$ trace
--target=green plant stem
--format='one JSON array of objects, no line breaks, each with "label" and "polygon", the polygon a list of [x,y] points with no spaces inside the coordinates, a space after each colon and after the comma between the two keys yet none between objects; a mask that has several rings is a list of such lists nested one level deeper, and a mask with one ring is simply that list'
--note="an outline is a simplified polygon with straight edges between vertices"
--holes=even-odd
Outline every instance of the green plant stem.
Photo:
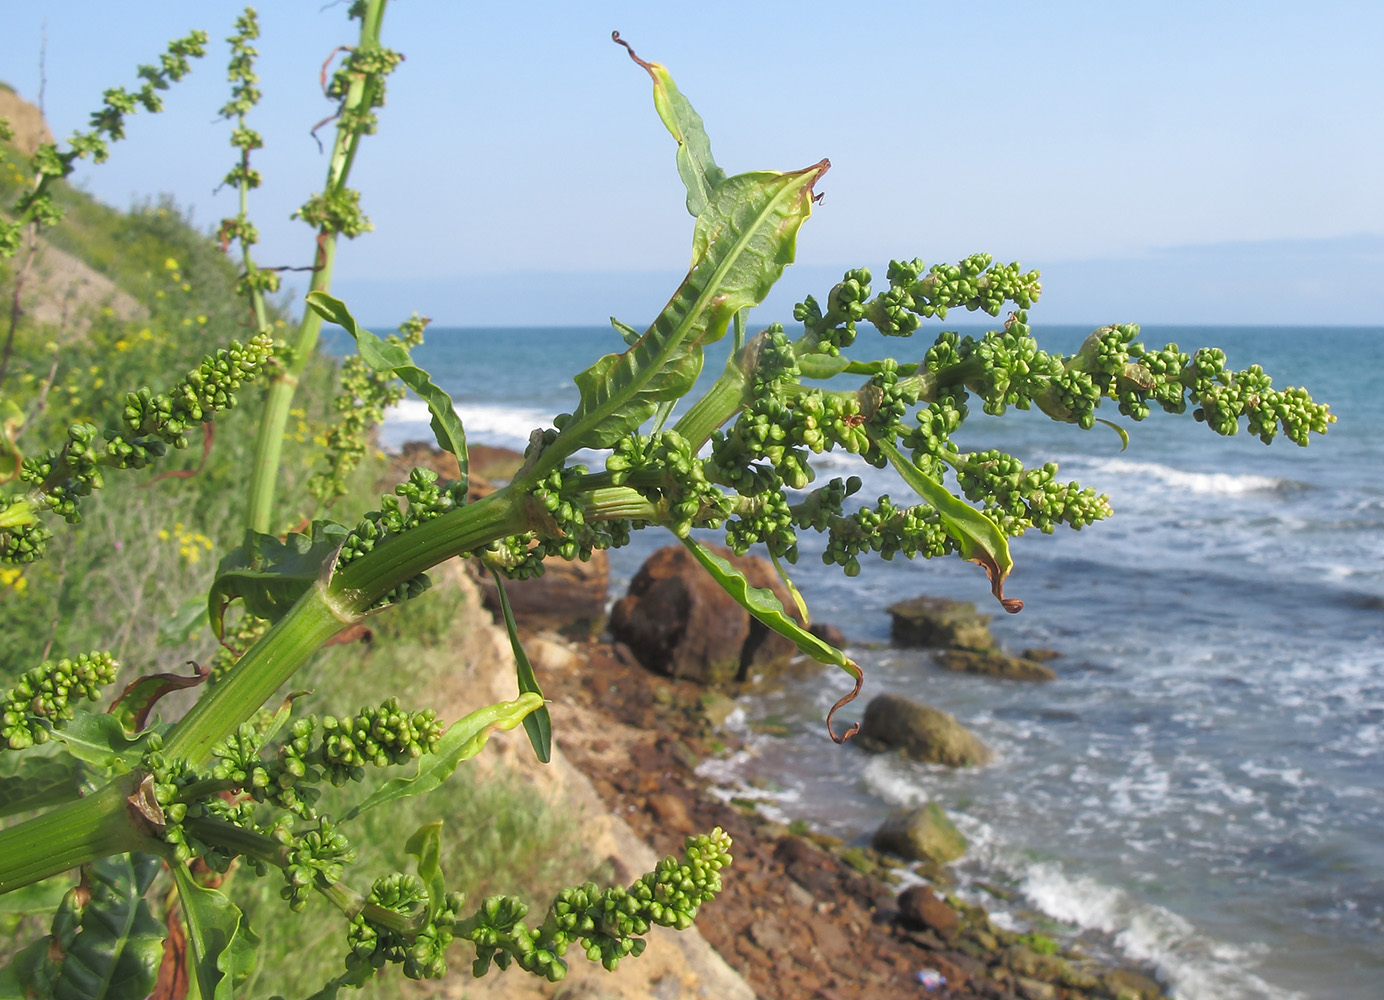
[{"label": "green plant stem", "polygon": [[[269,533],[273,526],[273,512],[285,428],[299,380],[317,344],[323,320],[314,310],[305,309],[291,346],[291,353],[281,372],[273,378],[266,396],[255,443],[255,451],[245,522],[247,530]],[[361,136],[348,127],[354,116],[348,113],[336,133],[324,191],[329,196],[345,189]],[[331,287],[338,237],[335,231],[324,226],[318,230],[316,256],[309,291],[327,292]],[[358,50],[363,51],[378,50],[385,0],[369,0],[363,17]],[[369,101],[378,82],[368,75],[361,75],[352,80],[342,105],[341,112],[352,112]]]},{"label": "green plant stem", "polygon": [[137,851],[160,854],[165,845],[140,831],[133,821],[127,799],[138,785],[139,774],[123,775],[91,795],[59,806],[30,821],[0,831],[0,894],[58,874],[104,856]]},{"label": "green plant stem", "polygon": [[689,442],[694,453],[711,437],[712,432],[730,420],[748,401],[749,377],[738,365],[739,355],[732,355],[724,371],[707,391],[676,423],[673,429]]},{"label": "green plant stem", "polygon": [[310,589],[241,659],[232,670],[178,722],[165,740],[164,754],[170,760],[185,759],[196,767],[210,758],[212,747],[252,716],[297,669],[330,637],[360,616],[357,606],[330,597],[320,584]]}]

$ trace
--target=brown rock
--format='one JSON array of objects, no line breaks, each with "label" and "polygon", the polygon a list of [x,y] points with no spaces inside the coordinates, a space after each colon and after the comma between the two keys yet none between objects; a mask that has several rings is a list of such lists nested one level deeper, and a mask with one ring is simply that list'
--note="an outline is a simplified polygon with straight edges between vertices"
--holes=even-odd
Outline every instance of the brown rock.
[{"label": "brown rock", "polygon": [[649,794],[647,801],[647,809],[663,826],[676,833],[687,834],[693,831],[694,825],[683,799],[676,795],[665,793]]},{"label": "brown rock", "polygon": [[1039,662],[1047,662],[1061,657],[1062,653],[1056,649],[1041,647],[1034,647],[1023,650],[1021,654],[1023,658]]},{"label": "brown rock", "polygon": [[848,644],[847,638],[840,628],[830,623],[814,622],[807,630],[816,637],[838,649],[844,649]]},{"label": "brown rock", "polygon": [[937,662],[948,670],[971,673],[1006,679],[1032,681],[1049,681],[1057,679],[1052,669],[1036,661],[1011,656],[994,649],[975,650],[969,649],[951,649],[936,654]]},{"label": "brown rock", "polygon": [[[587,562],[550,557],[544,560],[544,574],[527,580],[506,581],[506,593],[517,621],[529,628],[550,629],[568,637],[583,638],[598,634],[604,627],[609,568],[607,553],[597,550]],[[498,617],[500,610],[498,591],[489,571],[476,573],[485,607]]]},{"label": "brown rock", "polygon": [[947,942],[954,937],[959,925],[959,918],[956,912],[924,885],[916,885],[904,891],[898,898],[900,919],[905,925],[934,932]]},{"label": "brown rock", "polygon": [[1016,988],[1020,996],[1026,1000],[1058,1000],[1059,994],[1056,987],[1048,983],[1021,976],[1015,979]]},{"label": "brown rock", "polygon": [[1118,1000],[1157,1000],[1163,996],[1163,992],[1157,983],[1149,977],[1133,970],[1117,969],[1104,975],[1104,988]]},{"label": "brown rock", "polygon": [[994,756],[979,740],[949,714],[896,695],[885,694],[875,697],[867,707],[861,730],[855,742],[867,752],[898,750],[917,760],[956,766],[964,766],[987,763]]},{"label": "brown rock", "polygon": [[992,648],[995,642],[987,626],[992,616],[977,613],[974,603],[925,596],[893,604],[887,609],[892,617],[891,636],[895,644],[902,646],[981,649]]},{"label": "brown rock", "polygon": [[[711,685],[720,685],[746,680],[757,675],[772,675],[784,669],[796,651],[793,644],[750,617],[702,568],[683,546],[661,548],[644,563],[630,584],[629,593],[613,608],[609,625],[613,638],[627,644],[641,664],[654,672]],[[797,612],[769,563],[755,556],[738,557],[722,546],[709,547],[738,567],[753,586],[772,589],[795,619]]]}]

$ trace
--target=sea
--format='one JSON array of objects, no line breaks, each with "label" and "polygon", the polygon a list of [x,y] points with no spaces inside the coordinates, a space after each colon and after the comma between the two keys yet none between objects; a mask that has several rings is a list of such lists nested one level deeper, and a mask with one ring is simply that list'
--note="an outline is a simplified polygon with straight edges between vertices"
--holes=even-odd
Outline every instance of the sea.
[{"label": "sea", "polygon": [[[1053,935],[1090,953],[1147,964],[1179,1000],[1324,998],[1378,1000],[1384,965],[1384,328],[1144,327],[1146,345],[1222,346],[1234,368],[1260,363],[1279,385],[1302,385],[1330,404],[1339,421],[1305,450],[1282,438],[1268,447],[1244,433],[1224,439],[1190,417],[1155,412],[1141,424],[1107,413],[1130,432],[1126,449],[1115,430],[1055,424],[1035,411],[986,417],[977,404],[957,440],[963,450],[997,447],[1032,465],[1056,461],[1061,475],[1108,494],[1116,516],[1078,532],[1031,533],[1011,543],[1015,565],[1005,593],[1026,603],[1019,615],[1003,614],[979,569],[958,559],[873,561],[854,580],[820,562],[821,540],[804,533],[793,577],[818,620],[842,627],[867,678],[862,699],[841,713],[849,720],[876,694],[895,692],[951,712],[997,753],[988,766],[954,771],[832,744],[822,720],[851,682],[833,670],[745,699],[732,719],[745,748],[702,767],[728,794],[758,798],[764,810],[861,844],[893,809],[938,801],[968,838],[971,849],[956,868],[961,895],[985,904],[1002,924]],[[624,344],[611,328],[431,329],[415,357],[453,397],[470,441],[517,447],[578,400],[572,374]],[[889,604],[921,593],[969,600],[994,616],[993,631],[1004,649],[1047,647],[1060,651],[1054,683],[1028,684],[946,672],[924,651],[889,647]],[[824,455],[817,462],[819,480],[859,474],[866,485],[856,499],[915,502],[898,478],[847,455]],[[620,596],[645,557],[672,536],[648,530],[612,556],[612,598]],[[386,447],[428,436],[426,407],[411,398],[390,411],[381,435]],[[863,330],[853,356],[918,360],[941,325],[905,341],[884,341]],[[1037,325],[1034,334],[1048,350],[1074,351],[1091,328]],[[702,384],[721,370],[727,346],[710,346]]]}]

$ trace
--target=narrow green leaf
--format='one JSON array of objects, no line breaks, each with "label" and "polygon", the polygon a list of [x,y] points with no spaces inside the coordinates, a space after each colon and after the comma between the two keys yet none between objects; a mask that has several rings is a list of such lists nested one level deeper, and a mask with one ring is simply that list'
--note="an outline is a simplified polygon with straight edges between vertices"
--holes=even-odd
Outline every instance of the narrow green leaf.
[{"label": "narrow green leaf", "polygon": [[178,863],[171,866],[182,906],[192,963],[202,1000],[232,1000],[236,988],[245,982],[253,971],[259,939],[249,926],[241,910],[220,891],[198,886],[185,865]]},{"label": "narrow green leaf", "polygon": [[[532,693],[542,696],[534,671],[518,637],[517,627],[507,595],[504,579],[492,569],[492,576],[496,584],[507,632],[516,662],[517,680],[521,694]],[[549,763],[551,756],[551,720],[546,705],[542,705],[524,718],[523,725],[538,759],[543,763]]]},{"label": "narrow green leaf", "polygon": [[271,535],[248,531],[243,543],[221,559],[207,599],[207,614],[214,634],[220,639],[224,634],[224,613],[230,603],[238,598],[242,599],[247,610],[258,617],[276,621],[319,579],[325,563],[333,556],[349,533],[344,526],[326,521],[314,521],[308,534],[292,532],[282,541]]},{"label": "narrow green leaf", "polygon": [[161,867],[161,859],[152,855],[136,854],[107,857],[87,866],[87,884],[92,895],[82,911],[81,927],[64,959],[52,995],[57,1000],[143,999],[152,990],[161,962],[166,929],[155,917],[144,899]]},{"label": "narrow green leaf", "polygon": [[53,738],[64,743],[69,753],[80,761],[122,773],[128,771],[138,763],[144,752],[147,732],[135,735],[128,734],[118,719],[106,713],[78,712],[66,727],[53,733]]},{"label": "narrow green leaf", "polygon": [[1129,434],[1123,427],[1107,419],[1096,417],[1095,421],[1111,428],[1118,434],[1122,442],[1121,453],[1127,449],[1129,442]]},{"label": "narrow green leaf", "polygon": [[406,842],[405,852],[417,858],[416,872],[427,888],[429,899],[429,918],[434,921],[445,899],[446,891],[445,881],[440,865],[440,835],[443,821],[438,820],[420,827]]},{"label": "narrow green leaf", "polygon": [[702,118],[678,89],[667,69],[662,64],[647,62],[639,58],[630,45],[613,32],[612,39],[625,47],[632,60],[645,69],[653,80],[655,108],[665,126],[678,143],[677,170],[687,190],[686,207],[693,217],[699,217],[705,209],[715,188],[725,179],[725,173],[714,161]]},{"label": "narrow green leaf", "polygon": [[414,364],[407,348],[399,344],[392,344],[360,327],[342,302],[320,290],[307,294],[308,305],[325,319],[344,328],[355,340],[361,357],[377,372],[391,372],[398,377],[427,404],[431,416],[430,423],[438,445],[456,457],[460,471],[460,495],[465,496],[468,480],[468,456],[464,430],[450,397],[445,391],[433,383],[428,372]]},{"label": "narrow green leaf", "polygon": [[662,400],[681,398],[690,388],[701,368],[700,348],[722,337],[735,313],[760,303],[794,257],[797,231],[811,212],[813,185],[830,165],[824,160],[804,170],[787,174],[767,172],[737,175],[719,184],[708,207],[698,218],[694,243],[695,265],[652,326],[624,354],[605,356],[575,378],[582,399],[550,450],[559,459],[582,447],[607,448],[648,420]]},{"label": "narrow green leaf", "polygon": [[855,687],[851,692],[836,702],[827,716],[827,726],[833,740],[840,744],[859,730],[858,724],[854,724],[839,738],[831,726],[834,713],[857,696],[863,683],[863,670],[843,652],[806,630],[790,617],[771,589],[754,587],[740,570],[727,560],[709,550],[691,538],[684,538],[682,542],[719,585],[748,612],[767,627],[793,642],[801,652],[824,664],[840,667],[855,679]]},{"label": "narrow green leaf", "polygon": [[771,560],[779,579],[792,598],[802,620],[804,626],[810,626],[811,622],[810,612],[802,595],[785,570],[778,556],[770,552]]},{"label": "narrow green leaf", "polygon": [[433,753],[420,758],[417,772],[412,777],[391,779],[369,796],[357,804],[342,817],[342,822],[352,819],[373,808],[403,798],[427,793],[443,784],[460,763],[473,757],[484,747],[493,729],[507,731],[519,726],[527,715],[543,706],[542,695],[527,692],[514,701],[498,703],[479,709],[453,724],[442,737]]},{"label": "narrow green leaf", "polygon": [[1007,612],[1016,613],[1023,608],[1023,601],[1004,597],[1004,581],[1013,565],[1006,537],[993,520],[953,494],[944,486],[921,471],[890,442],[881,440],[879,446],[909,487],[937,510],[945,530],[957,542],[963,558],[981,565],[990,580],[992,592]]},{"label": "narrow green leaf", "polygon": [[61,753],[56,755],[44,756],[23,755],[11,774],[0,776],[0,817],[40,808],[79,797],[83,773],[79,760],[69,754]]},{"label": "narrow green leaf", "polygon": [[619,333],[626,344],[631,346],[637,342],[641,335],[637,330],[620,321],[616,318],[612,316],[609,320],[613,328]]},{"label": "narrow green leaf", "polygon": [[816,379],[828,379],[836,375],[849,370],[854,363],[843,355],[831,356],[813,353],[804,355],[796,360],[802,377]]}]

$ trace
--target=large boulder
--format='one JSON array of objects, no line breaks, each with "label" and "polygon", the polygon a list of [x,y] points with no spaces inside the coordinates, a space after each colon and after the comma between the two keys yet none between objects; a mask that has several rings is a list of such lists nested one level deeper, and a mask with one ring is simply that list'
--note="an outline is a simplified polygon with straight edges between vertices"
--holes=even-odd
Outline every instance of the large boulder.
[{"label": "large boulder", "polygon": [[916,760],[953,766],[964,766],[988,763],[994,757],[985,745],[950,714],[897,695],[885,694],[876,697],[868,704],[860,731],[855,741],[862,749],[874,753],[897,750]]},{"label": "large boulder", "polygon": [[929,802],[925,807],[893,812],[874,834],[872,845],[876,850],[908,860],[926,860],[945,865],[964,855],[967,845],[966,840],[936,803]]},{"label": "large boulder", "polygon": [[911,647],[984,649],[991,648],[996,644],[989,630],[990,616],[977,612],[974,603],[926,596],[921,596],[891,605],[888,610],[892,618],[891,637],[896,645]]},{"label": "large boulder", "polygon": [[[605,628],[608,587],[609,561],[605,551],[596,550],[589,561],[567,560],[554,556],[544,560],[543,575],[524,580],[506,581],[506,593],[516,620],[527,628],[552,630],[570,638],[578,639],[599,635]],[[501,613],[498,594],[493,578],[488,571],[477,568],[476,575],[485,607],[498,617]]]},{"label": "large boulder", "polygon": [[[664,675],[717,686],[747,680],[758,675],[770,676],[781,671],[797,651],[793,644],[750,617],[705,571],[684,546],[676,545],[659,549],[643,565],[630,583],[628,594],[613,606],[608,629],[616,640],[625,643],[645,668]],[[751,585],[772,590],[793,618],[801,620],[791,599],[768,561],[752,556],[736,556],[724,547],[712,545],[710,549],[742,570]]]}]

